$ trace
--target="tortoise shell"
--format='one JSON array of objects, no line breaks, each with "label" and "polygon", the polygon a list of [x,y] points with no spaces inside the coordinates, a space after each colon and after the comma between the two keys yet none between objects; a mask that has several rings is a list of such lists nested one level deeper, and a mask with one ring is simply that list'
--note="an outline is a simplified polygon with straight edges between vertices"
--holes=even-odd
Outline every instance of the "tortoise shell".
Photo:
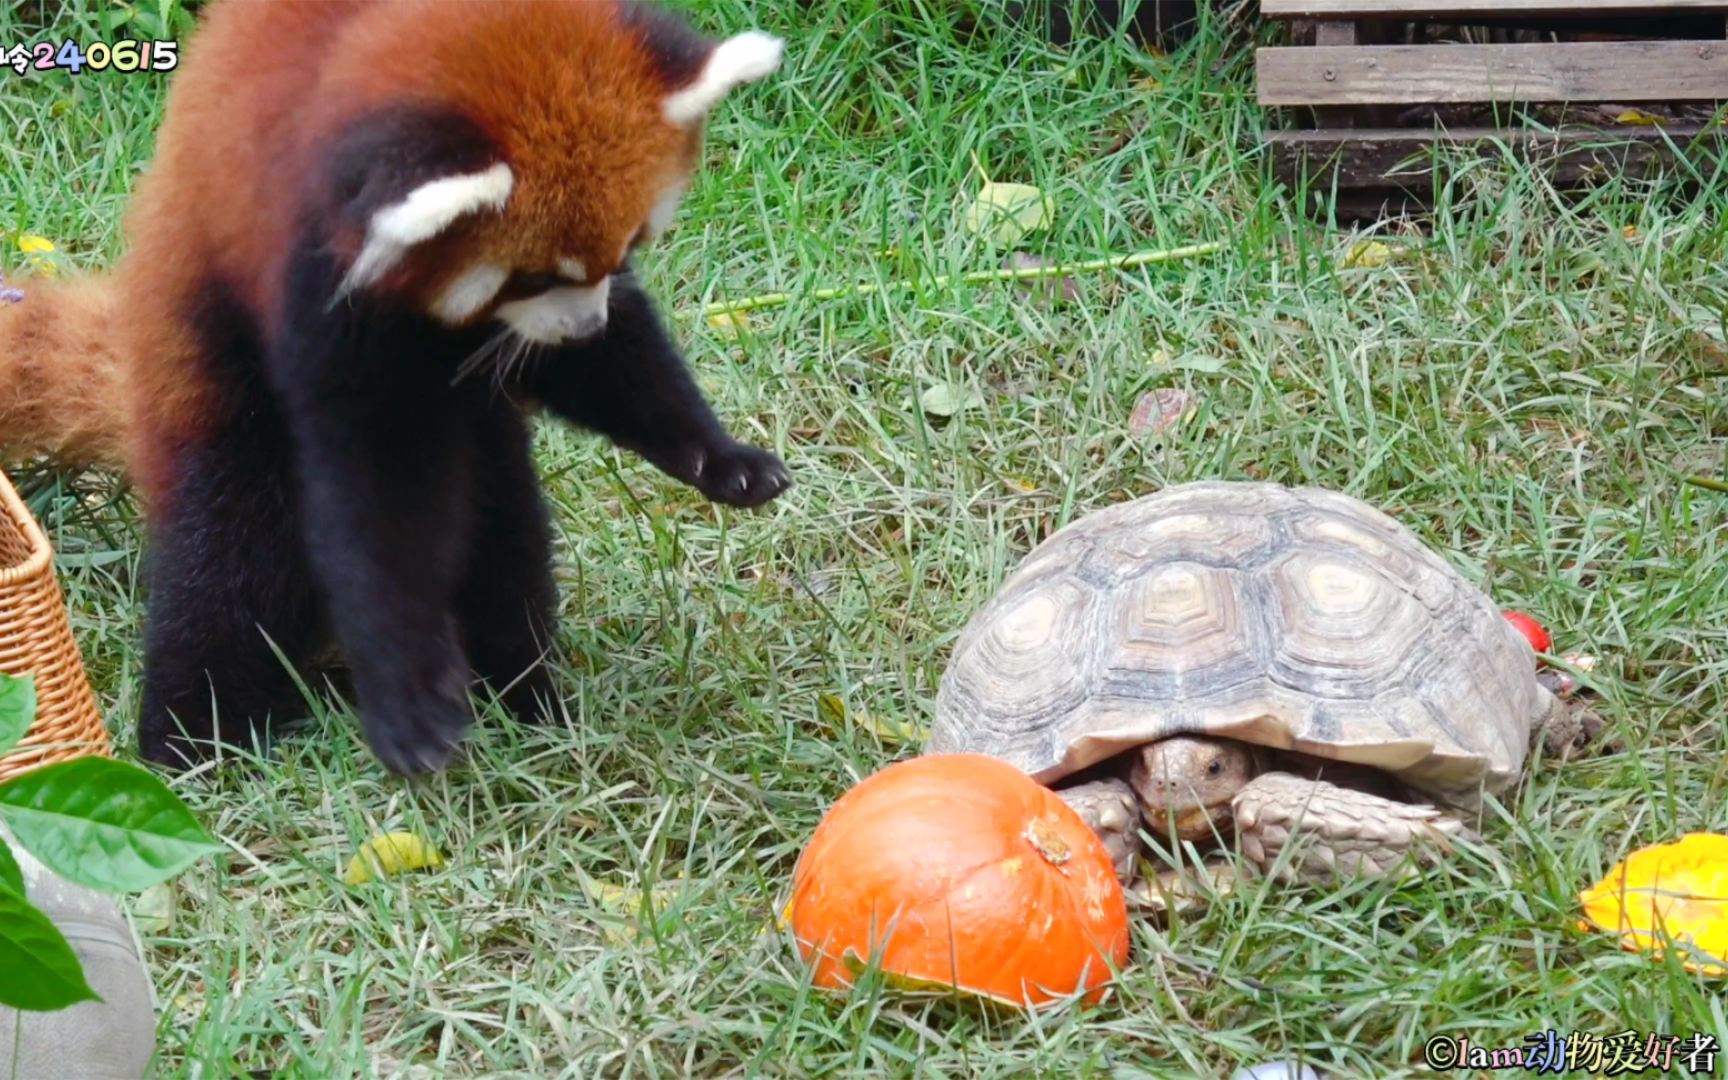
[{"label": "tortoise shell", "polygon": [[1320,489],[1290,489],[1270,483],[1201,482],[1181,486],[1084,516],[1036,547],[964,630],[940,687],[928,752],[976,751],[996,755],[1048,784],[1136,745],[1179,734],[1206,734],[1382,768],[1443,803],[1472,808],[1481,790],[1500,791],[1517,777],[1549,699],[1536,680],[1533,650],[1488,597],[1392,518],[1356,499]]}]

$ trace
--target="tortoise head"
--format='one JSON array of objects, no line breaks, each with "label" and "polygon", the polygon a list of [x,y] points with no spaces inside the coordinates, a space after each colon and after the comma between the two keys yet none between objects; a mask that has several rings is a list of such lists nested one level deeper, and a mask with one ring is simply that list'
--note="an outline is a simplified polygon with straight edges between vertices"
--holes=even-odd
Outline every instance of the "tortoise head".
[{"label": "tortoise head", "polygon": [[1174,820],[1178,838],[1186,840],[1212,839],[1214,829],[1227,825],[1231,800],[1252,778],[1256,769],[1251,748],[1237,741],[1196,736],[1177,736],[1150,743],[1134,751],[1130,782],[1143,806],[1148,822],[1156,829]]}]

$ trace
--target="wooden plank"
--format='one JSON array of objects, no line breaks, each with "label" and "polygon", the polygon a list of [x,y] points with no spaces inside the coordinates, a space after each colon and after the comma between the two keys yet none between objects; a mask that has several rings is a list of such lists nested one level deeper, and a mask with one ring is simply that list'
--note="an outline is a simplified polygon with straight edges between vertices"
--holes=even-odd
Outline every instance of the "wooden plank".
[{"label": "wooden plank", "polygon": [[1335,174],[1339,190],[1379,190],[1428,191],[1433,186],[1434,147],[1439,147],[1443,155],[1463,152],[1494,159],[1506,154],[1547,169],[1555,185],[1568,188],[1613,175],[1647,176],[1675,162],[1675,149],[1700,162],[1705,154],[1728,152],[1728,139],[1722,129],[1696,124],[1678,124],[1667,127],[1605,130],[1577,126],[1548,131],[1528,129],[1464,128],[1444,131],[1401,129],[1360,129],[1353,131],[1278,131],[1266,137],[1277,178],[1294,186],[1306,171],[1313,185],[1330,189]]},{"label": "wooden plank", "polygon": [[1628,41],[1525,44],[1325,47],[1265,47],[1256,52],[1258,98],[1263,106],[1288,105],[1440,104],[1473,102],[1728,101],[1728,41]]},{"label": "wooden plank", "polygon": [[1728,0],[1605,0],[1595,3],[1572,0],[1501,0],[1497,4],[1483,0],[1462,0],[1453,4],[1442,0],[1261,0],[1261,14],[1267,18],[1355,18],[1372,16],[1394,18],[1437,17],[1452,21],[1468,18],[1520,15],[1589,16],[1624,14],[1694,13],[1712,11],[1728,11]]}]

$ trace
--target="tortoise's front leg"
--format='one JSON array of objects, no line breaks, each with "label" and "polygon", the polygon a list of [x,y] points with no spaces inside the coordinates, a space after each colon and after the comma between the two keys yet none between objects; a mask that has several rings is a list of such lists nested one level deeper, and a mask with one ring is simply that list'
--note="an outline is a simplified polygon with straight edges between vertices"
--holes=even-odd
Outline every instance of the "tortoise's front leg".
[{"label": "tortoise's front leg", "polygon": [[[1285,773],[1270,772],[1254,778],[1235,796],[1232,807],[1244,857],[1261,871],[1289,882],[1333,883],[1357,876],[1381,876],[1402,868],[1412,854],[1420,864],[1432,865],[1438,852],[1451,853],[1450,838],[1471,836],[1462,822],[1448,817],[1432,806],[1413,805]],[[1296,841],[1297,847],[1281,868],[1276,865],[1284,848]]]},{"label": "tortoise's front leg", "polygon": [[1087,826],[1095,832],[1103,842],[1124,885],[1131,882],[1141,850],[1139,830],[1141,816],[1139,799],[1127,782],[1115,777],[1057,789],[1054,793],[1076,811]]}]

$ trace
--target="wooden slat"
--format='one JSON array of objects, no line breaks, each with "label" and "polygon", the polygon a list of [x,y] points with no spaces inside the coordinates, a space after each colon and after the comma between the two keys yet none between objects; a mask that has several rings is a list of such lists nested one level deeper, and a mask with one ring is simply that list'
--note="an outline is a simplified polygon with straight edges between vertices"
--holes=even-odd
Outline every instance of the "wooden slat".
[{"label": "wooden slat", "polygon": [[1605,131],[1578,126],[1545,132],[1528,129],[1463,128],[1446,131],[1399,129],[1359,129],[1351,131],[1278,131],[1267,136],[1276,177],[1293,186],[1305,171],[1315,186],[1330,189],[1334,176],[1340,190],[1381,190],[1428,191],[1433,186],[1433,146],[1447,152],[1466,151],[1490,158],[1509,152],[1514,158],[1544,167],[1556,185],[1565,188],[1612,175],[1646,176],[1674,162],[1674,147],[1691,156],[1694,149],[1718,154],[1726,148],[1723,130],[1696,124],[1678,124],[1667,127]]},{"label": "wooden slat", "polygon": [[1449,3],[1444,0],[1262,0],[1261,13],[1266,18],[1351,18],[1375,16],[1391,18],[1440,17],[1450,20],[1469,18],[1520,15],[1593,16],[1619,14],[1695,13],[1728,9],[1726,0],[1607,0],[1597,3],[1582,3],[1577,0],[1503,0],[1497,3],[1477,0]]},{"label": "wooden slat", "polygon": [[1440,104],[1478,102],[1563,102],[1728,100],[1728,41],[1632,41],[1525,44],[1334,47],[1274,47],[1257,49],[1258,94],[1261,105]]}]

